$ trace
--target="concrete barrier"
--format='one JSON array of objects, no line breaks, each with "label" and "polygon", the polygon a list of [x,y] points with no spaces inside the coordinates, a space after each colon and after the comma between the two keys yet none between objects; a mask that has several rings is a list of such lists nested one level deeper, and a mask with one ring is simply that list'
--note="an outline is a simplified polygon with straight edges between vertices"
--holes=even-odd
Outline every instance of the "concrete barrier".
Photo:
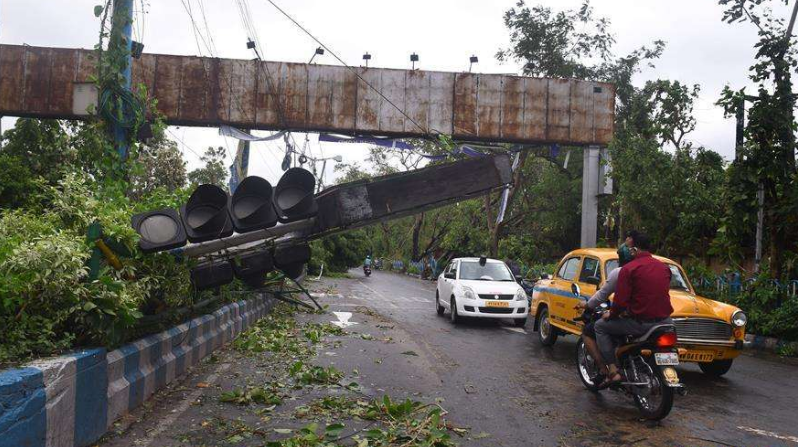
[{"label": "concrete barrier", "polygon": [[275,302],[273,298],[263,295],[254,299],[228,304],[211,314],[198,317],[164,332],[147,337],[110,352],[103,349],[84,350],[67,355],[35,362],[18,369],[0,371],[0,447],[81,447],[89,445],[101,437],[117,419],[137,407],[212,352],[230,341],[271,310]]}]

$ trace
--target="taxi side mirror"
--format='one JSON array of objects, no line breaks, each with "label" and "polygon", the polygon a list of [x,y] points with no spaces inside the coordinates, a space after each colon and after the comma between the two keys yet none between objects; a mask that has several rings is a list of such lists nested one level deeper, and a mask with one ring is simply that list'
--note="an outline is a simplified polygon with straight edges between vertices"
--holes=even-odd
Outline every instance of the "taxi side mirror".
[{"label": "taxi side mirror", "polygon": [[574,283],[572,283],[571,288],[572,293],[577,297],[580,297],[581,295],[581,290],[578,284]]},{"label": "taxi side mirror", "polygon": [[551,275],[547,274],[548,273],[544,273],[541,275],[541,279],[547,280],[551,279]]}]

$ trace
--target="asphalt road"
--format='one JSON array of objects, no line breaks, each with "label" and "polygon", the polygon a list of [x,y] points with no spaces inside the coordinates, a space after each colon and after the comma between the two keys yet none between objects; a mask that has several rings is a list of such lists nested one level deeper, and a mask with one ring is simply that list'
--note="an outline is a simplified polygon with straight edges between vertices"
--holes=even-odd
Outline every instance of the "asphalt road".
[{"label": "asphalt road", "polygon": [[[709,379],[694,365],[679,366],[679,373],[690,394],[677,398],[671,415],[658,425],[640,421],[633,401],[611,391],[595,395],[582,388],[574,363],[575,338],[562,336],[553,348],[541,347],[529,321],[526,330],[513,327],[509,321],[470,321],[454,326],[434,311],[435,283],[377,270],[368,278],[354,269],[350,279],[325,280],[311,284],[319,300],[330,308],[327,314],[297,316],[324,323],[338,318],[333,312],[351,312],[352,326],[346,329],[350,336],[336,337],[332,347],[322,349],[313,361],[321,366],[333,365],[361,384],[364,393],[374,397],[384,394],[440,403],[452,423],[469,431],[456,442],[464,446],[590,446],[594,445],[709,446],[798,446],[798,366],[770,357],[741,356],[723,379]],[[243,384],[260,383],[268,374],[269,358],[246,358],[227,348],[120,423],[101,445],[160,447],[179,445],[262,445],[275,427],[298,427],[299,422],[275,412],[266,417],[260,412],[218,403],[220,392]],[[231,437],[233,428],[246,437]],[[291,399],[301,403],[302,395]]]},{"label": "asphalt road", "polygon": [[[470,427],[472,433],[489,432],[491,443],[475,440],[464,445],[528,446],[533,445],[670,445],[798,446],[798,365],[785,363],[776,358],[759,358],[749,355],[739,356],[730,372],[721,379],[709,379],[693,364],[679,366],[678,371],[688,390],[688,396],[677,396],[673,411],[667,419],[655,426],[639,421],[634,402],[618,393],[606,391],[597,396],[585,390],[579,381],[574,363],[575,337],[560,337],[555,346],[548,348],[539,344],[530,318],[526,330],[518,330],[508,321],[472,320],[454,327],[448,320],[448,312],[441,318],[434,311],[435,283],[397,274],[376,271],[367,279],[360,271],[352,270],[353,279],[332,281],[330,285],[342,296],[335,304],[342,308],[353,305],[365,305],[393,320],[409,339],[421,347],[419,360],[428,368],[424,373],[425,380],[416,383],[415,389],[436,398],[444,398],[443,405],[450,412],[452,420]],[[386,371],[382,378],[387,384],[409,371]]]}]

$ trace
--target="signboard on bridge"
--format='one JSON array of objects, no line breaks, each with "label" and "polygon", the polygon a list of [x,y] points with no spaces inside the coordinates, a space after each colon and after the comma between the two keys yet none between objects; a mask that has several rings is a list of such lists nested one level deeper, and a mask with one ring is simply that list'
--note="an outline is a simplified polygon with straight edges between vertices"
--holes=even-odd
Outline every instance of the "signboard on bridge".
[{"label": "signboard on bridge", "polygon": [[[147,54],[133,61],[133,85],[143,84],[158,101],[158,106],[169,124],[204,126],[228,125],[250,129],[380,135],[413,138],[447,134],[458,140],[527,143],[554,143],[584,145],[607,145],[613,135],[615,88],[611,84],[570,79],[549,79],[504,75],[335,66],[310,64]],[[77,119],[83,117],[73,110],[74,95],[95,71],[96,53],[89,50],[7,45],[0,46],[0,115]]]}]

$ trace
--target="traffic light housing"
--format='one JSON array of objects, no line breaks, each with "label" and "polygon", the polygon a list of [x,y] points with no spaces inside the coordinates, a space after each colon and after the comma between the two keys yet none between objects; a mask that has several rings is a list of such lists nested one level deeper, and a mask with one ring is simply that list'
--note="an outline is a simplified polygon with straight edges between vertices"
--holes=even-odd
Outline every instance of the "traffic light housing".
[{"label": "traffic light housing", "polygon": [[229,283],[233,281],[233,268],[232,263],[228,260],[220,261],[216,260],[197,265],[190,271],[190,275],[192,284],[196,290],[203,290],[215,288]]},{"label": "traffic light housing", "polygon": [[141,236],[138,245],[141,251],[145,253],[151,253],[181,247],[187,244],[187,236],[181,220],[180,216],[176,210],[169,208],[164,208],[134,215],[131,219],[131,224],[135,231]]},{"label": "traffic light housing", "polygon": [[229,236],[233,234],[233,225],[228,212],[228,206],[229,198],[227,193],[218,186],[210,184],[203,184],[196,188],[189,198],[187,203],[181,209],[181,217],[189,241],[196,243]]},{"label": "traffic light housing", "polygon": [[239,233],[244,233],[272,227],[277,223],[278,219],[273,204],[273,188],[267,180],[256,176],[250,176],[241,181],[229,201],[229,211],[235,231]]},{"label": "traffic light housing", "polygon": [[279,246],[275,248],[274,259],[274,264],[289,277],[295,279],[301,275],[305,265],[311,258],[311,251],[309,246],[306,242],[296,245],[291,245]]},{"label": "traffic light housing", "polygon": [[307,170],[300,168],[291,168],[285,172],[279,181],[274,191],[274,207],[280,222],[287,223],[315,216],[318,212],[318,206],[314,197],[315,187],[315,177]]},{"label": "traffic light housing", "polygon": [[274,269],[274,261],[271,250],[265,250],[244,255],[236,259],[233,266],[235,276],[249,286],[256,288],[262,286],[265,281],[265,275]]}]

